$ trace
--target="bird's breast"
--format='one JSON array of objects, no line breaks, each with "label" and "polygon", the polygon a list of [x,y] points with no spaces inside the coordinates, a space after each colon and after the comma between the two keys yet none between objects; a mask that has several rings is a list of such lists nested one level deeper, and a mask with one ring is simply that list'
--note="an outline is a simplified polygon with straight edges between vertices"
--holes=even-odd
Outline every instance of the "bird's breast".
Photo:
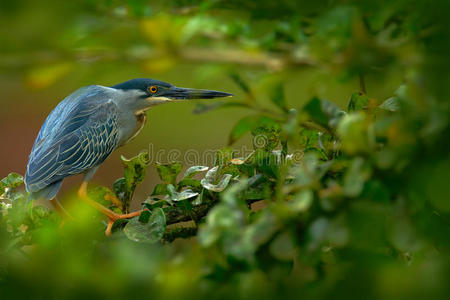
[{"label": "bird's breast", "polygon": [[144,112],[140,113],[135,115],[136,122],[134,130],[130,131],[125,140],[121,145],[127,144],[129,142],[137,136],[142,129],[146,122],[146,113]]}]

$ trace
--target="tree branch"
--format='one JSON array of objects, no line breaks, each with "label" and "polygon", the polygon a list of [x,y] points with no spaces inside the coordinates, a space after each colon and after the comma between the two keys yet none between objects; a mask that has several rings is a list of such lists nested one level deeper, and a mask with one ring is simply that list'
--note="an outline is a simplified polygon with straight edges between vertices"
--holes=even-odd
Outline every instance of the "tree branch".
[{"label": "tree branch", "polygon": [[170,206],[163,208],[164,212],[166,216],[166,224],[168,225],[182,222],[191,221],[197,222],[201,220],[218,201],[210,201],[193,207],[191,211],[189,212],[182,208],[178,207]]},{"label": "tree branch", "polygon": [[189,238],[196,235],[199,228],[191,226],[187,226],[185,227],[178,227],[167,229],[163,237],[163,241],[170,243],[171,242],[178,238]]},{"label": "tree branch", "polygon": [[[194,221],[196,223],[206,216],[210,210],[219,202],[217,201],[210,201],[193,207],[191,211],[187,212],[184,208],[176,207],[172,206],[163,208],[164,212],[166,215],[166,224],[169,225],[190,221]],[[196,235],[198,228],[195,226],[190,226],[182,225],[182,226],[170,228],[166,229],[163,240],[167,242],[171,242],[178,238],[188,238]],[[264,200],[262,199],[253,199],[246,201],[249,205],[256,202]]]}]

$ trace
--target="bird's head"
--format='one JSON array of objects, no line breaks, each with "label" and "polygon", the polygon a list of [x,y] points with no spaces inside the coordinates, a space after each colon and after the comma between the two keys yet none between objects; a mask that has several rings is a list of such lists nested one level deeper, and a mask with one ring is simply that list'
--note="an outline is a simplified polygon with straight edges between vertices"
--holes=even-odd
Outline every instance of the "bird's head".
[{"label": "bird's head", "polygon": [[233,94],[218,91],[177,87],[169,83],[152,79],[141,78],[137,79],[133,79],[113,86],[111,88],[115,89],[120,93],[122,100],[127,102],[127,106],[131,107],[134,111],[144,111],[152,106],[168,102],[189,100],[192,99],[208,99],[233,96]]}]

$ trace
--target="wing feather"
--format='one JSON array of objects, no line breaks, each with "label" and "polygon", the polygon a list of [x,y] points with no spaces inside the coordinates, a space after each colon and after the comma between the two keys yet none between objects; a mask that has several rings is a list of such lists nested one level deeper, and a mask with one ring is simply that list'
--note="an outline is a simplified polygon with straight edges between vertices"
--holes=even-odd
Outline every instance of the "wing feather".
[{"label": "wing feather", "polygon": [[28,192],[37,192],[68,176],[85,172],[103,162],[118,145],[119,138],[117,125],[118,109],[114,102],[106,98],[104,93],[97,85],[79,90],[61,102],[50,114],[41,129],[36,140],[29,158],[25,180]]}]

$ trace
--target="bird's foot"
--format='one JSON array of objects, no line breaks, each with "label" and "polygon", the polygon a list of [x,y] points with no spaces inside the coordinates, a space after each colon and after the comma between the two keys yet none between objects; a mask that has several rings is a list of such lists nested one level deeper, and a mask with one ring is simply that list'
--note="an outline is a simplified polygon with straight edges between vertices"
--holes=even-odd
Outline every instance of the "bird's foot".
[{"label": "bird's foot", "polygon": [[126,214],[115,214],[112,216],[108,216],[109,218],[107,227],[105,231],[105,235],[108,236],[110,236],[112,232],[112,229],[113,225],[117,220],[122,219],[127,219],[132,218],[136,216],[139,216],[143,211],[144,210],[140,210],[138,211]]},{"label": "bird's foot", "polygon": [[[118,214],[95,201],[89,198],[87,194],[87,183],[85,180],[81,185],[79,191],[78,189],[78,194],[80,198],[100,212],[108,217],[108,224],[105,232],[106,236],[110,236],[112,231],[113,223],[120,219],[125,219],[132,218],[141,214],[143,210],[125,214]],[[120,201],[119,199],[116,200]]]},{"label": "bird's foot", "polygon": [[110,194],[107,194],[104,196],[105,200],[109,201],[119,208],[120,209],[124,208],[123,207],[123,204],[121,200],[114,195]]}]

